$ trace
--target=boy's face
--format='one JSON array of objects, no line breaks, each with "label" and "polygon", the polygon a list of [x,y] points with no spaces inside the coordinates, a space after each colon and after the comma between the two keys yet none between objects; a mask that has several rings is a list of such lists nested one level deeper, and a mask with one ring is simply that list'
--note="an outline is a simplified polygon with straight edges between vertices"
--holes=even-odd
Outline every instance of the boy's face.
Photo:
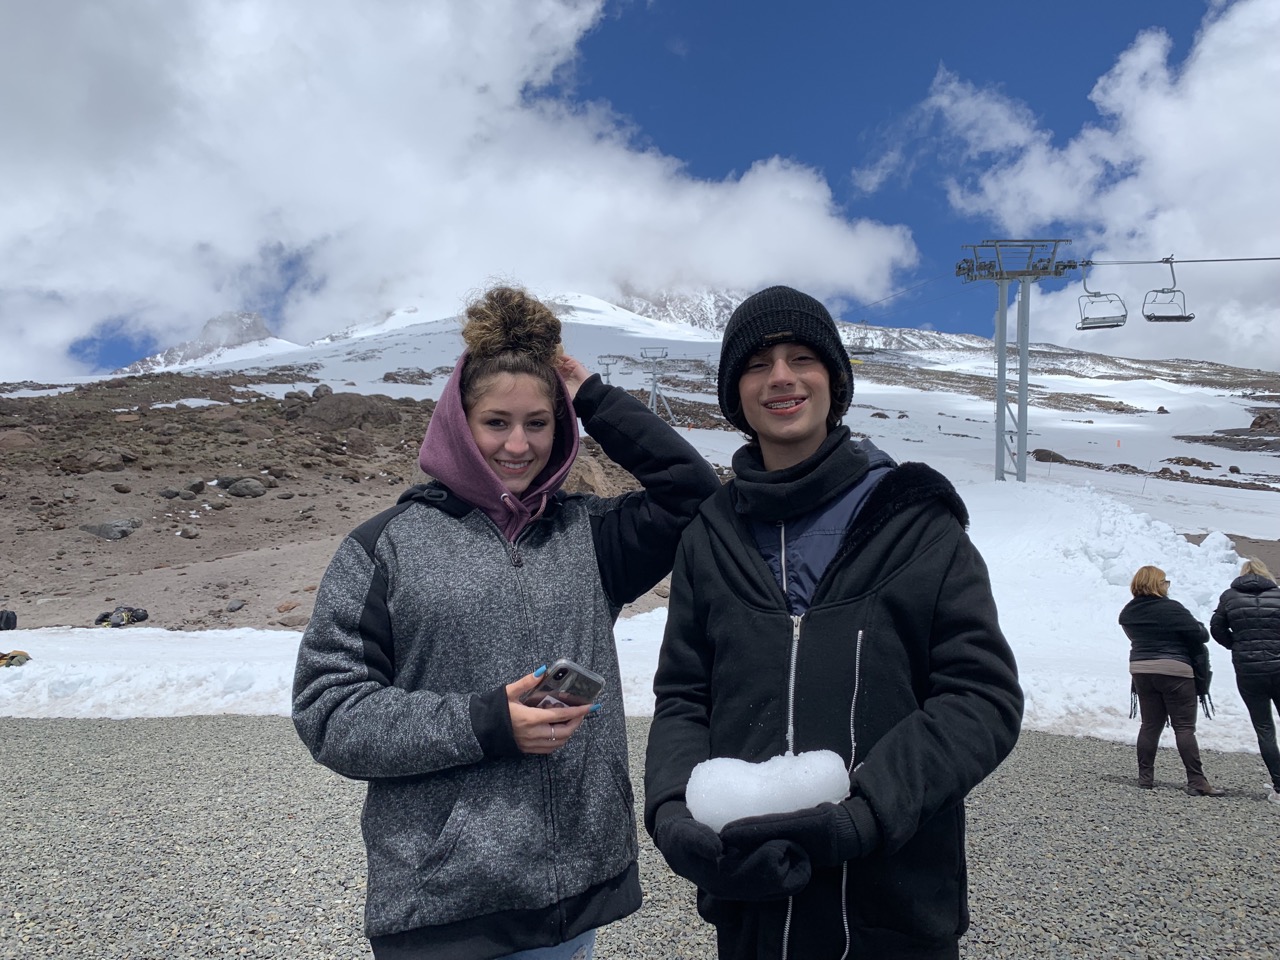
[{"label": "boy's face", "polygon": [[830,380],[829,372],[815,350],[803,343],[787,342],[762,349],[750,357],[739,380],[739,391],[743,415],[757,435],[766,469],[773,470],[799,463],[817,450],[827,435],[827,419],[831,405]]}]

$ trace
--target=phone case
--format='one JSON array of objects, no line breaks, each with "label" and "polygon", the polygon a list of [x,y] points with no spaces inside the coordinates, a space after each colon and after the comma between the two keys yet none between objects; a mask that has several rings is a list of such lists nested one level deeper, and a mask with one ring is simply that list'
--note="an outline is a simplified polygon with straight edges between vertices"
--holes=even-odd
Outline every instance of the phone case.
[{"label": "phone case", "polygon": [[536,687],[521,698],[521,702],[531,707],[552,708],[588,705],[593,702],[604,684],[603,677],[569,660],[562,658],[555,661],[548,669]]}]

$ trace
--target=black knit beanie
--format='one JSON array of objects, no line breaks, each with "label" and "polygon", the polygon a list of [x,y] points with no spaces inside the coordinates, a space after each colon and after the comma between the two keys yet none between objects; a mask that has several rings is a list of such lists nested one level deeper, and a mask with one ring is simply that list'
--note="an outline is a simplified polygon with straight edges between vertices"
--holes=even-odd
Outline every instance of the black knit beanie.
[{"label": "black knit beanie", "polygon": [[742,432],[750,436],[755,435],[742,412],[738,384],[747,360],[760,349],[780,343],[801,342],[814,349],[830,373],[831,406],[832,418],[837,421],[848,411],[853,391],[853,381],[850,360],[829,312],[819,301],[790,287],[773,286],[750,296],[735,309],[724,330],[719,367],[718,394],[721,409],[725,417]]}]

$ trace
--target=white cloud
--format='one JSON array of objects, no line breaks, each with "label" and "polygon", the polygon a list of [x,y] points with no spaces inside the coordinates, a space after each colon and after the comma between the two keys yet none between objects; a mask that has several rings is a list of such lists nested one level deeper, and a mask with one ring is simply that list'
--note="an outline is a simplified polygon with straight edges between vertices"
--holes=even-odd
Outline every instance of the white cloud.
[{"label": "white cloud", "polygon": [[[1269,111],[1270,92],[1280,89],[1280,4],[1273,0],[1242,0],[1211,8],[1184,63],[1170,63],[1171,40],[1158,29],[1141,33],[1090,94],[1100,117],[1059,147],[1026,107],[995,91],[978,89],[946,71],[940,71],[925,107],[963,158],[947,187],[953,207],[962,214],[990,219],[1009,236],[1072,236],[1068,256],[1101,260],[1147,260],[1173,255],[1183,259],[1280,256],[1280,182],[1271,170],[1280,151],[1280,127]],[[1090,273],[1090,287],[1120,293],[1128,304],[1131,321],[1120,330],[1079,334],[1073,330],[1080,284],[1033,299],[1033,337],[1121,355],[1203,357],[1274,370],[1280,361],[1276,322],[1280,315],[1280,262],[1181,264],[1176,277],[1197,320],[1189,324],[1147,324],[1139,314],[1145,291],[1170,284],[1169,269],[1164,265],[1098,267]]]},{"label": "white cloud", "polygon": [[890,292],[893,272],[915,263],[915,247],[905,227],[849,219],[836,205],[819,171],[775,158],[760,158],[746,173],[715,182],[694,179],[676,159],[636,146],[624,121],[603,105],[564,102],[538,94],[558,73],[572,68],[578,41],[598,20],[604,0],[453,0],[449,2],[305,0],[125,0],[104,6],[54,0],[42,4],[0,4],[0,118],[7,148],[0,153],[0,318],[9,348],[0,356],[0,381],[31,375],[33,356],[50,375],[78,372],[65,350],[95,325],[115,317],[123,330],[169,343],[195,335],[206,318],[292,283],[280,335],[303,342],[405,301],[447,316],[468,292],[501,275],[545,291],[571,289],[606,295],[624,281],[641,288],[693,284],[749,288],[784,279],[825,295],[875,299]]}]

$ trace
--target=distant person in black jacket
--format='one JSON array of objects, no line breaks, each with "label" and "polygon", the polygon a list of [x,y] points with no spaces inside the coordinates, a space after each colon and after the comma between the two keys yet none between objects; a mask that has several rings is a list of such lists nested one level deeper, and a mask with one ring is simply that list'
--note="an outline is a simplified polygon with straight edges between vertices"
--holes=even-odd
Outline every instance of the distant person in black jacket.
[{"label": "distant person in black jacket", "polygon": [[1213,787],[1204,774],[1195,732],[1197,703],[1192,660],[1203,650],[1209,634],[1182,604],[1168,598],[1170,581],[1162,569],[1150,565],[1141,567],[1133,577],[1130,588],[1133,598],[1121,611],[1118,622],[1131,642],[1130,671],[1140,707],[1141,723],[1137,741],[1138,786],[1145,789],[1154,788],[1154,768],[1160,736],[1167,721],[1173,727],[1176,745],[1186,771],[1188,795],[1223,796],[1225,791]]},{"label": "distant person in black jacket", "polygon": [[1250,558],[1243,564],[1240,575],[1222,595],[1210,622],[1210,631],[1216,642],[1231,650],[1239,693],[1249,713],[1272,784],[1266,799],[1280,805],[1280,749],[1277,745],[1276,729],[1272,714],[1272,703],[1280,712],[1280,590],[1273,575],[1262,561]]},{"label": "distant person in black jacket", "polygon": [[[646,760],[646,826],[672,869],[698,885],[698,912],[717,927],[718,953],[723,958],[953,960],[968,922],[963,799],[1012,750],[1019,732],[1023,700],[1012,652],[1000,628],[986,566],[966,533],[967,511],[948,480],[922,463],[899,464],[842,424],[853,391],[851,364],[828,311],[818,300],[787,287],[772,287],[743,301],[726,326],[720,361],[719,399],[725,417],[750,439],[733,457],[734,480],[707,500],[682,539],[672,580],[667,627],[655,677],[656,701]],[[790,813],[745,817],[715,830],[689,816],[685,793],[692,768],[713,756],[761,763],[785,752],[838,752],[848,771],[849,798]]]}]

